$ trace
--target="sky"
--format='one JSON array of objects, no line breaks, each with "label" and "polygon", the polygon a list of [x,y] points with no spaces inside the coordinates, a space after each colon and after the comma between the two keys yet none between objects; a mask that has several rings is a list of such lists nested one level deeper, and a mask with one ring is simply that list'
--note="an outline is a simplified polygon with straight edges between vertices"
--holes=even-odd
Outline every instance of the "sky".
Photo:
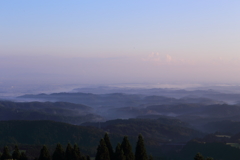
[{"label": "sky", "polygon": [[64,84],[76,83],[85,84],[143,83],[218,83],[239,84],[240,80],[240,20],[240,0],[203,0],[199,1],[189,0],[150,0],[146,1],[140,0],[127,0],[117,1],[105,0],[97,1],[89,0],[81,1],[73,0],[69,1],[63,0],[38,0],[34,1],[24,0],[8,0],[0,2],[0,84],[7,82],[32,84],[36,83],[49,84],[53,83]]}]

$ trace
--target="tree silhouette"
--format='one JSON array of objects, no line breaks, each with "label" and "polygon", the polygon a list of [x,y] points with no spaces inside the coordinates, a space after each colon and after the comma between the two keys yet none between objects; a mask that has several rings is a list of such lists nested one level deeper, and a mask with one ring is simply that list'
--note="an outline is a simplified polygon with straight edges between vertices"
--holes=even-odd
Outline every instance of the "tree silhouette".
[{"label": "tree silhouette", "polygon": [[126,160],[134,160],[134,156],[132,150],[132,148],[127,136],[124,136],[121,146],[122,149],[124,153]]},{"label": "tree silhouette", "polygon": [[114,159],[115,158],[114,160],[126,160],[123,150],[121,147],[121,146],[119,142],[116,148],[115,153]]},{"label": "tree silhouette", "polygon": [[108,149],[104,140],[105,139],[101,139],[100,142],[99,146],[98,144],[97,153],[95,159],[96,160],[110,160],[110,157]]},{"label": "tree silhouette", "polygon": [[143,138],[141,134],[138,136],[138,139],[135,152],[135,159],[138,160],[148,160],[148,156],[146,151]]},{"label": "tree silhouette", "polygon": [[19,160],[17,159],[19,159],[21,154],[17,145],[15,145],[14,150],[12,154],[12,158],[15,159]]},{"label": "tree silhouette", "polygon": [[204,157],[199,153],[197,153],[194,158],[194,160],[204,160]]},{"label": "tree silhouette", "polygon": [[110,139],[107,133],[105,133],[104,138],[104,140],[108,149],[110,157],[111,160],[115,159],[114,158],[114,152],[111,144]]},{"label": "tree silhouette", "polygon": [[40,155],[38,160],[51,160],[51,157],[48,150],[46,146],[44,145],[40,152]]},{"label": "tree silhouette", "polygon": [[28,160],[28,158],[25,153],[26,152],[21,152],[19,160]]},{"label": "tree silhouette", "polygon": [[66,148],[65,155],[65,159],[68,160],[73,160],[73,148],[69,142]]},{"label": "tree silhouette", "polygon": [[52,160],[64,160],[65,156],[65,154],[61,144],[57,144],[56,148],[52,156]]},{"label": "tree silhouette", "polygon": [[3,150],[2,157],[1,155],[1,160],[10,159],[11,159],[11,154],[10,156],[9,150],[7,146],[5,146]]},{"label": "tree silhouette", "polygon": [[73,153],[73,160],[80,160],[82,157],[80,151],[80,150],[77,144],[74,144],[73,151],[72,155]]}]

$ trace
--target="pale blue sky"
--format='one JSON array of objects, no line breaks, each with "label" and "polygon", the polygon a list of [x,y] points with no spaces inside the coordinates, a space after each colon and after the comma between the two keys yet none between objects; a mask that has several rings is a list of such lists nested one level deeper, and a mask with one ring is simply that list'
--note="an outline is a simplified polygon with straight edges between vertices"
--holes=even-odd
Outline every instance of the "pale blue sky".
[{"label": "pale blue sky", "polygon": [[78,82],[83,83],[95,83],[160,82],[172,82],[176,81],[187,82],[216,82],[237,83],[240,79],[239,74],[240,60],[240,20],[240,0],[234,0],[229,1],[223,0],[180,0],[150,0],[146,1],[140,0],[130,0],[115,1],[105,0],[99,1],[87,0],[83,1],[71,0],[34,1],[24,0],[6,0],[0,2],[0,70],[2,74],[0,80],[17,77],[32,80],[37,77],[45,82],[49,80],[56,81],[56,77],[65,77],[64,83]]}]

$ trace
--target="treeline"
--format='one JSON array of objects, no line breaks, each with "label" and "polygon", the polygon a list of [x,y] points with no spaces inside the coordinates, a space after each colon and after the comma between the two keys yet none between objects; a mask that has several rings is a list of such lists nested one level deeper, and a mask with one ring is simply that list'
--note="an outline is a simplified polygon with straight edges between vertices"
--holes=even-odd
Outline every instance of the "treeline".
[{"label": "treeline", "polygon": [[2,154],[0,156],[0,160],[12,159],[23,160],[28,160],[28,158],[25,153],[26,152],[20,152],[20,151],[17,145],[16,145],[13,152],[12,151],[12,155],[11,155],[7,146],[4,147],[3,150]]},{"label": "treeline", "polygon": [[[127,136],[124,136],[122,143],[118,143],[115,150],[113,148],[108,135],[107,132],[102,139],[101,139],[97,148],[97,152],[95,158],[95,160],[153,160],[153,157],[148,155],[145,148],[144,141],[142,135],[139,135],[135,150],[135,154],[133,153],[132,146],[129,141]],[[64,152],[64,150],[61,144],[57,144],[57,145],[52,155],[50,154],[49,150],[46,145],[43,146],[40,152],[39,158],[35,158],[35,160],[90,160],[90,156],[84,154],[80,152],[80,150],[77,144],[76,145],[75,143],[73,147],[69,142],[66,148]],[[7,146],[4,147],[3,152],[1,155],[0,160],[12,159],[19,160],[26,160],[30,159],[26,156],[25,152],[20,152],[20,151],[17,145],[16,145],[11,155]]]},{"label": "treeline", "polygon": [[63,149],[61,144],[57,144],[55,151],[53,152],[52,157],[50,154],[46,146],[44,145],[40,152],[39,158],[38,159],[36,158],[35,160],[90,160],[90,157],[88,156],[86,156],[81,153],[79,148],[77,144],[74,144],[73,148],[72,146],[69,142],[68,144],[65,151]]},{"label": "treeline", "polygon": [[135,150],[135,154],[133,153],[131,144],[130,143],[127,136],[124,136],[124,137],[121,144],[119,142],[116,147],[115,152],[114,151],[109,138],[108,134],[106,134],[103,136],[105,137],[100,140],[100,144],[98,145],[97,152],[95,159],[96,160],[138,160],[153,160],[153,157],[148,155],[145,148],[144,141],[142,135],[139,135]]},{"label": "treeline", "polygon": [[[129,141],[127,136],[124,136],[122,143],[118,143],[114,151],[108,134],[106,132],[104,136],[102,139],[101,139],[97,148],[97,152],[95,158],[95,160],[153,160],[153,157],[150,155],[148,155],[145,147],[144,140],[141,134],[138,137],[138,138],[135,149],[135,154],[133,151],[132,146]],[[60,143],[58,143],[52,155],[50,154],[49,150],[45,144],[40,151],[39,157],[37,157],[33,160],[91,160],[90,156],[88,155],[84,155],[80,150],[79,146],[76,143],[72,146],[69,142],[66,147],[65,151]],[[15,145],[14,149],[11,155],[7,146],[4,147],[2,152],[0,155],[0,160],[14,159],[15,160],[29,160],[29,158],[23,150],[21,153],[17,145]],[[199,153],[197,153],[194,158],[194,160],[214,160],[213,158],[209,157],[205,158]]]}]

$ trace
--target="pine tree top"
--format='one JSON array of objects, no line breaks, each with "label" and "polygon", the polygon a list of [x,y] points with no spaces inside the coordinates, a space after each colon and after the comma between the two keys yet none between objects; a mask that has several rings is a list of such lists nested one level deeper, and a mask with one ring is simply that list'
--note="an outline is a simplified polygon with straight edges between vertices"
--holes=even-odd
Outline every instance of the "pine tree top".
[{"label": "pine tree top", "polygon": [[147,152],[146,151],[143,138],[141,134],[138,136],[138,140],[136,146],[135,155],[135,159],[140,160],[148,160]]}]

